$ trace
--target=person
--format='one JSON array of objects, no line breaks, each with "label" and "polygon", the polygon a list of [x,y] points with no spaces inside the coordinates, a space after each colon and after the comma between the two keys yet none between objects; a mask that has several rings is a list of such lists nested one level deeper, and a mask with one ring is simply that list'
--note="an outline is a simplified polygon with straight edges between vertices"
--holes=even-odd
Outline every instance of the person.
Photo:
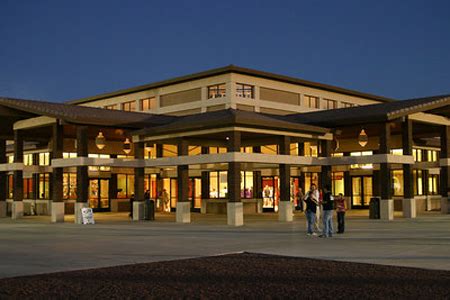
[{"label": "person", "polygon": [[303,201],[304,195],[301,187],[299,187],[297,192],[295,196],[297,205],[297,210],[303,211]]},{"label": "person", "polygon": [[133,218],[133,204],[135,200],[135,198],[134,194],[132,194],[129,200],[130,204],[130,212],[129,214],[130,218]]},{"label": "person", "polygon": [[163,189],[162,195],[161,199],[162,197],[163,207],[163,211],[167,211],[169,210],[170,212],[169,204],[170,200],[169,195],[166,189]]},{"label": "person", "polygon": [[315,231],[320,232],[321,230],[319,225],[320,211],[319,207],[320,205],[320,196],[319,192],[315,183],[312,183],[310,187],[310,191],[308,192],[314,200],[315,202],[316,200],[316,205],[315,220],[314,225]]},{"label": "person", "polygon": [[337,218],[338,228],[337,233],[340,234],[344,233],[345,225],[345,210],[346,212],[345,204],[345,200],[342,193],[339,193],[338,197],[335,200],[336,210],[337,214]]},{"label": "person", "polygon": [[322,216],[323,222],[323,230],[322,235],[318,236],[321,237],[332,237],[333,233],[333,223],[332,219],[334,207],[334,200],[330,190],[331,189],[329,185],[324,186],[323,194],[323,198],[322,202],[323,212]]},{"label": "person", "polygon": [[317,235],[314,231],[314,226],[316,217],[316,213],[318,202],[317,196],[314,194],[316,194],[315,185],[311,185],[310,191],[306,194],[305,201],[306,207],[305,211],[307,222],[307,235],[311,236],[312,235]]},{"label": "person", "polygon": [[150,200],[150,192],[151,191],[147,190],[146,191],[144,194],[144,200]]}]

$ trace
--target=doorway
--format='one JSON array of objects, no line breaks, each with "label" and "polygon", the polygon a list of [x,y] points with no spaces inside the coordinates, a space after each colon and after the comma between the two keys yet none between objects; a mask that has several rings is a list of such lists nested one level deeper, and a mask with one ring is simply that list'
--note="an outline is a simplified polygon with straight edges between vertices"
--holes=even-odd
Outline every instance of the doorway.
[{"label": "doorway", "polygon": [[279,181],[277,176],[264,176],[266,177],[262,177],[262,186],[263,208],[263,212],[277,212],[278,210],[279,192]]},{"label": "doorway", "polygon": [[194,212],[200,212],[201,208],[201,178],[199,177],[190,177],[189,180],[189,190],[188,194],[189,200],[191,204],[191,211]]},{"label": "doorway", "polygon": [[89,179],[89,207],[93,209],[93,210],[97,212],[102,211],[110,211],[109,187],[109,179],[95,179]]},{"label": "doorway", "polygon": [[373,194],[373,180],[372,176],[352,176],[352,208],[368,208],[370,199]]}]

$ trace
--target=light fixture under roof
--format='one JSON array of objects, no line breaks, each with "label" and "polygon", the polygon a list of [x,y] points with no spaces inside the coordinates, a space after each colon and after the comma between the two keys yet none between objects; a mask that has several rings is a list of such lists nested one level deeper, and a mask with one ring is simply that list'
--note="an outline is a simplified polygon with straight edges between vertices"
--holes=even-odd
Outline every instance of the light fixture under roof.
[{"label": "light fixture under roof", "polygon": [[97,136],[95,140],[96,147],[100,150],[104,149],[106,145],[106,139],[101,131],[100,131]]},{"label": "light fixture under roof", "polygon": [[123,145],[123,149],[124,153],[129,154],[131,153],[131,143],[129,139],[130,138],[126,138]]},{"label": "light fixture under roof", "polygon": [[361,147],[365,147],[368,143],[368,136],[365,131],[363,127],[360,132],[358,138],[358,142]]}]

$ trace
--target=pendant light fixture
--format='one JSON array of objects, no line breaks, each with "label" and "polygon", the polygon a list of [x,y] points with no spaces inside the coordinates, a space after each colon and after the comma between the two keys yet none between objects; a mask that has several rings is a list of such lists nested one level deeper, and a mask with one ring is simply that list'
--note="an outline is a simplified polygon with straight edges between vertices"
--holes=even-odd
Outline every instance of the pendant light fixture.
[{"label": "pendant light fixture", "polygon": [[123,150],[126,154],[130,154],[131,152],[131,143],[129,139],[130,138],[126,138],[123,145]]},{"label": "pendant light fixture", "polygon": [[100,131],[97,136],[95,140],[96,147],[100,150],[104,149],[106,145],[106,140],[102,132]]},{"label": "pendant light fixture", "polygon": [[358,138],[358,142],[361,147],[365,147],[368,143],[368,136],[365,131],[363,127],[360,132]]}]

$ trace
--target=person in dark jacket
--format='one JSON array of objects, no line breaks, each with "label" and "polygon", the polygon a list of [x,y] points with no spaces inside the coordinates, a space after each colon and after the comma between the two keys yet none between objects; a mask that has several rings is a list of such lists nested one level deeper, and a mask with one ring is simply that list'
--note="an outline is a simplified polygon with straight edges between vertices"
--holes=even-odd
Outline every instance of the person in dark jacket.
[{"label": "person in dark jacket", "polygon": [[321,237],[332,237],[333,233],[333,222],[332,218],[334,209],[334,200],[330,190],[330,186],[328,185],[324,188],[322,205],[323,211],[323,230],[322,235],[318,236]]},{"label": "person in dark jacket", "polygon": [[310,190],[307,194],[305,200],[306,207],[305,211],[307,222],[307,235],[311,236],[312,235],[316,235],[316,233],[314,233],[314,227],[316,216],[316,212],[318,203],[318,199],[316,199],[315,192],[315,186],[313,183]]}]

